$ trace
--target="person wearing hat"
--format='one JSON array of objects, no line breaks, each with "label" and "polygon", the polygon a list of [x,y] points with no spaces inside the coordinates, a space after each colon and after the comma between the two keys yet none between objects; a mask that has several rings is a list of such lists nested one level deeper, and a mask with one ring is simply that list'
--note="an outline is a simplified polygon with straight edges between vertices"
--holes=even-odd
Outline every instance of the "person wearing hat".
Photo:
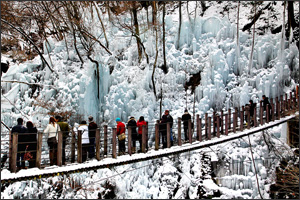
[{"label": "person wearing hat", "polygon": [[97,124],[93,121],[93,117],[91,116],[90,115],[88,119],[89,123],[88,127],[89,133],[90,144],[89,149],[89,158],[94,158],[95,156],[95,145],[96,129],[98,128]]},{"label": "person wearing hat", "polygon": [[65,154],[66,155],[65,151],[66,151],[67,138],[68,138],[70,130],[70,127],[68,123],[64,121],[63,121],[62,117],[58,115],[58,116],[55,117],[56,121],[57,119],[57,124],[58,124],[63,134],[63,139],[62,156],[62,164],[65,165],[66,158]]},{"label": "person wearing hat", "polygon": [[145,124],[146,127],[147,124],[145,120],[144,121],[144,116],[140,116],[139,120],[137,121],[138,133],[138,139],[140,144],[140,148],[138,152],[139,153],[143,151],[141,151],[142,149],[142,128]]},{"label": "person wearing hat", "polygon": [[184,127],[184,131],[185,141],[188,141],[189,140],[188,133],[188,121],[191,120],[191,116],[186,108],[183,115],[182,114],[182,119]]},{"label": "person wearing hat", "polygon": [[[120,118],[116,118],[117,128],[117,136],[121,135],[121,134],[125,133],[126,129],[125,128],[125,124],[121,122],[121,119]],[[121,140],[120,140],[118,136],[119,151],[118,155],[124,155],[125,153],[125,139]]]},{"label": "person wearing hat", "polygon": [[[173,120],[172,116],[169,114],[169,110],[165,110],[164,114],[161,119],[161,124],[163,124],[167,125],[165,124],[170,123],[170,134],[171,146],[173,146],[173,134],[172,132]],[[166,137],[164,141],[163,139],[163,144],[165,143],[166,146]]]},{"label": "person wearing hat", "polygon": [[132,140],[132,153],[135,153],[136,151],[136,142],[138,137],[136,129],[137,125],[135,118],[132,116],[131,116],[128,121],[127,124],[127,130],[130,126],[131,130]]},{"label": "person wearing hat", "polygon": [[[86,122],[87,121],[82,121],[79,126],[78,129],[78,131],[81,131],[82,137],[82,162],[85,162],[87,159],[87,154],[90,142],[89,137],[88,126]],[[77,132],[77,136],[79,133],[80,132]]]}]

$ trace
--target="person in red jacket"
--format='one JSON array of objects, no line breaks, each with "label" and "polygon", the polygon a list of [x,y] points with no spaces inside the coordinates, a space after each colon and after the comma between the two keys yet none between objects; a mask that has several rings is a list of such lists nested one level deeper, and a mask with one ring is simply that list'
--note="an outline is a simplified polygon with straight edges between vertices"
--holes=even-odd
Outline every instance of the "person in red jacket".
[{"label": "person in red jacket", "polygon": [[[116,118],[117,128],[117,136],[121,135],[123,132],[125,135],[125,124],[121,122],[121,119],[120,118]],[[120,140],[118,136],[119,151],[119,155],[118,153],[119,157],[120,155],[124,155],[125,153],[125,139],[121,140]]]},{"label": "person in red jacket", "polygon": [[140,116],[139,120],[137,121],[138,133],[138,138],[140,146],[140,148],[138,152],[141,152],[142,146],[142,127],[143,125],[147,125],[146,121],[145,121],[143,116]]}]

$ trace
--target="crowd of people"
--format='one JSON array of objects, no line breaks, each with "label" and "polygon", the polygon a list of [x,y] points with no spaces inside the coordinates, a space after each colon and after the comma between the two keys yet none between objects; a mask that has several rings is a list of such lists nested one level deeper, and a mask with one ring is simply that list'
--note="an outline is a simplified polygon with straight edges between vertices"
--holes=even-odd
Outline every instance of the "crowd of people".
[{"label": "crowd of people", "polygon": [[[27,159],[29,164],[29,168],[35,167],[37,143],[37,129],[30,120],[24,127],[22,118],[18,118],[17,121],[18,124],[12,128],[12,132],[18,132],[18,142],[17,165],[18,169],[25,168],[25,159],[24,161],[25,152],[31,152],[32,157],[31,159]],[[50,165],[57,165],[58,132],[62,132],[63,136],[62,147],[62,164],[66,165],[66,151],[67,139],[70,134],[70,126],[61,116],[49,117],[49,123],[44,131],[47,136],[47,143],[49,147],[49,155]],[[143,116],[140,116],[138,121],[131,115],[126,125],[122,122],[120,118],[116,118],[116,127],[119,151],[117,155],[124,155],[126,150],[125,142],[126,140],[126,129],[130,128],[131,130],[132,142],[131,153],[142,152],[142,127],[148,125]],[[95,158],[95,142],[96,130],[98,126],[94,121],[93,116],[88,116],[88,124],[84,119],[79,125],[74,127],[74,131],[77,135],[80,130],[82,134],[82,160],[83,162],[90,158],[90,159]],[[174,137],[172,129],[173,125],[173,118],[170,114],[169,110],[165,110],[159,121],[159,134],[161,138],[163,148],[167,148],[167,124],[170,123],[170,138],[171,146],[174,146]],[[257,105],[251,99],[248,104],[246,104],[245,109],[246,113],[245,118],[246,124],[249,120],[253,127],[254,117],[254,109]],[[189,139],[188,130],[191,116],[186,108],[182,117],[184,132],[184,139],[186,143]],[[266,111],[267,105],[270,104],[267,97],[263,95],[261,100],[264,112]],[[148,148],[148,141],[145,145],[146,151]],[[139,143],[139,150],[137,150],[137,140]],[[248,112],[250,117],[248,121]],[[216,121],[214,118],[214,122],[216,126]]]}]

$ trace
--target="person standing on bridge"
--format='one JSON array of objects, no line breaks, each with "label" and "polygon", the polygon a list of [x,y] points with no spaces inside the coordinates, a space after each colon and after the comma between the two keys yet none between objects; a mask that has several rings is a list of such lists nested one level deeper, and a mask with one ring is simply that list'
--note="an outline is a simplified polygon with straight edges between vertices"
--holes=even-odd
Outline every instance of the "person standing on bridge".
[{"label": "person standing on bridge", "polygon": [[169,110],[165,110],[165,112],[161,119],[159,129],[160,130],[162,134],[162,138],[163,148],[166,148],[167,146],[167,123],[170,123],[170,136],[171,146],[173,146],[173,134],[172,132],[173,120],[172,116],[169,114]]},{"label": "person standing on bridge", "polygon": [[117,128],[117,134],[119,147],[119,151],[118,155],[120,156],[121,155],[125,155],[125,149],[126,151],[125,144],[125,138],[121,136],[126,135],[125,133],[126,129],[125,128],[125,124],[121,122],[121,119],[120,118],[116,118]]},{"label": "person standing on bridge", "polygon": [[[188,141],[189,140],[188,133],[188,123],[190,119],[191,121],[191,116],[186,108],[183,115],[182,114],[182,119],[184,127],[184,131],[185,141]],[[180,138],[179,138],[177,139],[182,139]]]},{"label": "person standing on bridge", "polygon": [[37,132],[38,132],[36,127],[34,127],[33,123],[31,121],[27,121],[26,125],[27,129],[27,133],[28,133],[27,137],[27,141],[30,142],[27,144],[28,146],[27,150],[30,151],[33,157],[33,158],[28,161],[29,163],[29,168],[32,168],[36,166],[36,159],[37,141]]},{"label": "person standing on bridge", "polygon": [[66,157],[66,149],[67,139],[69,135],[70,129],[69,124],[67,122],[63,121],[61,116],[57,116],[55,117],[58,122],[57,123],[60,127],[61,130],[63,134],[63,139],[62,156],[62,164],[65,165]]},{"label": "person standing on bridge", "polygon": [[138,133],[138,138],[140,146],[138,153],[142,152],[142,128],[145,124],[146,127],[147,123],[144,119],[144,116],[140,116],[139,120],[137,121]]},{"label": "person standing on bridge", "polygon": [[[79,126],[78,129],[78,131],[81,131],[82,137],[82,162],[85,162],[87,159],[87,154],[90,144],[89,134],[88,125],[87,125],[86,121],[82,121]],[[79,132],[76,133],[79,134]]]},{"label": "person standing on bridge", "polygon": [[96,123],[94,121],[92,116],[89,116],[88,120],[89,122],[88,128],[89,132],[90,145],[89,148],[89,158],[94,158],[95,156],[95,144],[96,130],[98,127]]},{"label": "person standing on bridge", "polygon": [[[18,133],[18,140],[17,161],[17,165],[18,169],[25,168],[25,162],[24,157],[26,146],[26,145],[28,145],[23,143],[28,141],[26,139],[27,137],[28,136],[23,134],[27,132],[27,128],[23,126],[23,120],[22,118],[18,118],[17,121],[18,125],[14,126],[11,131],[11,133],[15,133],[14,132]],[[21,165],[20,162],[20,158],[21,160]]]},{"label": "person standing on bridge", "polygon": [[268,99],[269,98],[264,95],[262,95],[262,100],[261,101],[263,105],[261,106],[263,106],[263,110],[267,112],[266,108],[268,104],[269,107],[269,111],[268,109],[269,113],[269,118],[271,121],[271,112],[270,103]]},{"label": "person standing on bridge", "polygon": [[61,131],[59,125],[55,122],[57,122],[55,118],[50,116],[49,123],[44,131],[45,134],[48,134],[48,138],[47,142],[49,147],[49,153],[50,165],[54,165],[57,164],[57,152],[58,136],[58,132]]},{"label": "person standing on bridge", "polygon": [[136,130],[137,124],[135,118],[132,116],[131,116],[127,123],[127,130],[130,126],[131,130],[132,140],[132,153],[135,153],[136,151],[136,142],[138,139],[137,131]]}]

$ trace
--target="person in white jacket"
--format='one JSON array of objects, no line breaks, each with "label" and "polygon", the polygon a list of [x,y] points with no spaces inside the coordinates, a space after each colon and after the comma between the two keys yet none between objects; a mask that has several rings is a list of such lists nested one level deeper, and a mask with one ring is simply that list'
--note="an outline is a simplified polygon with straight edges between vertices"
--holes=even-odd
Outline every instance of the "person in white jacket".
[{"label": "person in white jacket", "polygon": [[48,138],[47,142],[49,147],[49,153],[50,165],[54,165],[57,164],[57,150],[58,132],[60,131],[60,127],[59,126],[56,122],[56,120],[54,117],[50,117],[49,122],[49,123],[44,131],[45,134],[48,134]]},{"label": "person in white jacket", "polygon": [[77,134],[78,136],[78,131],[81,131],[82,137],[82,162],[85,162],[87,159],[87,154],[90,144],[88,143],[90,143],[88,131],[88,126],[86,121],[82,121],[79,126],[78,129]]}]

